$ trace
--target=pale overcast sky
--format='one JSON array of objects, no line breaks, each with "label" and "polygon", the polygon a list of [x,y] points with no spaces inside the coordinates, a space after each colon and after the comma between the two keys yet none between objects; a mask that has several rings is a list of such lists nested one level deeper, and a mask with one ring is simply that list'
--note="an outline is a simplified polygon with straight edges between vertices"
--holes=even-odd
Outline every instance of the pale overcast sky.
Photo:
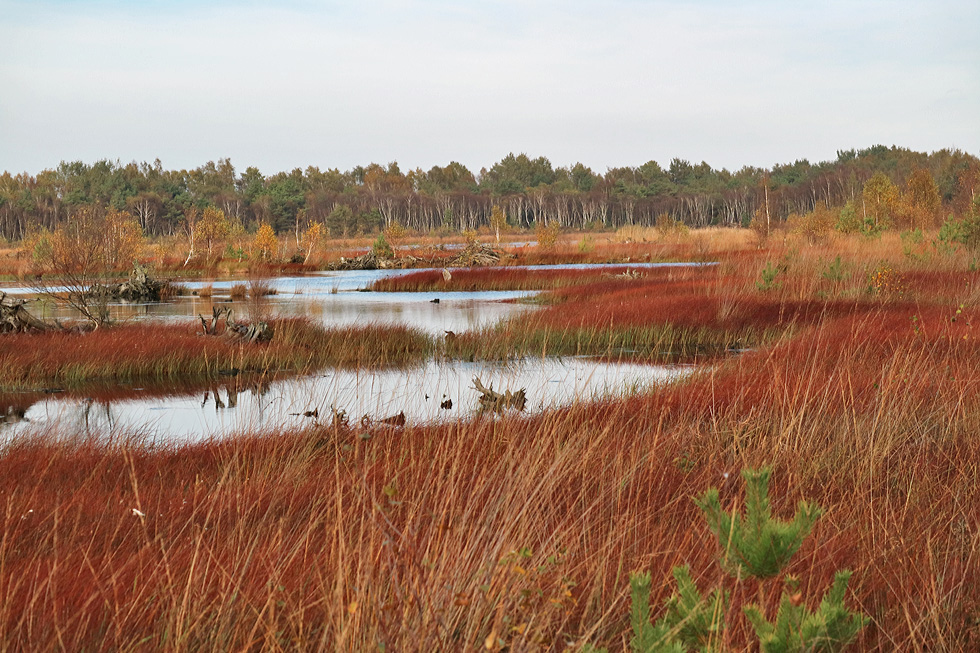
[{"label": "pale overcast sky", "polygon": [[785,1],[501,0],[359,1],[355,2],[190,0],[0,0],[0,171],[36,173],[66,160],[160,161],[168,169],[191,168],[228,156],[239,171],[252,164],[266,174],[300,167],[341,168],[397,160],[403,170],[460,161],[476,173],[511,152],[548,157],[556,167],[581,162],[597,170],[681,158],[727,168],[834,159],[838,150],[884,144],[928,151],[951,147],[980,155],[980,2],[972,0],[789,2]]}]

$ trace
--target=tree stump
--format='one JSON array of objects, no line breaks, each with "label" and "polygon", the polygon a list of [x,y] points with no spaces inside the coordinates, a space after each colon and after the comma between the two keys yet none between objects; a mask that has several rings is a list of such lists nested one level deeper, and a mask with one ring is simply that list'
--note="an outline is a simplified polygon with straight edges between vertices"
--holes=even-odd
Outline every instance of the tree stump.
[{"label": "tree stump", "polygon": [[4,292],[0,290],[0,333],[20,333],[39,332],[60,329],[60,325],[47,323],[32,316],[25,307],[29,300],[10,298]]},{"label": "tree stump", "polygon": [[479,401],[481,411],[492,410],[497,413],[499,413],[508,408],[512,408],[518,411],[524,411],[526,404],[526,389],[523,388],[516,392],[512,392],[508,390],[503,393],[495,392],[492,387],[486,388],[478,377],[473,377],[474,389],[481,393]]}]

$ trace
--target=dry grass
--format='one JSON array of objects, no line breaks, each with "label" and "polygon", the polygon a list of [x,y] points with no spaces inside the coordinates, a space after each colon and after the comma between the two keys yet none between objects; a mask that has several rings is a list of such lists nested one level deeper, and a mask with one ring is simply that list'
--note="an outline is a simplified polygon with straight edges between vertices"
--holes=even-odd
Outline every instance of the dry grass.
[{"label": "dry grass", "polygon": [[[608,321],[622,330],[671,323],[690,328],[776,330],[752,352],[715,363],[689,379],[651,394],[573,407],[524,419],[506,417],[435,426],[380,430],[326,426],[299,433],[246,434],[228,441],[161,448],[45,438],[9,443],[0,456],[0,648],[96,650],[478,650],[575,650],[587,642],[623,651],[629,639],[628,573],[639,569],[653,572],[652,605],[659,606],[673,590],[669,569],[687,563],[701,588],[731,588],[733,615],[723,643],[732,650],[751,649],[752,635],[740,607],[752,600],[717,569],[715,545],[690,497],[716,485],[726,506],[741,502],[740,468],[774,465],[774,511],[785,516],[801,497],[818,502],[826,512],[790,567],[807,598],[821,596],[839,567],[854,570],[847,601],[872,619],[855,644],[855,650],[973,651],[980,647],[980,389],[980,350],[976,338],[978,276],[962,262],[946,267],[908,260],[886,249],[854,254],[843,243],[796,251],[792,242],[775,249],[729,256],[716,268],[561,288],[555,301],[569,324],[587,327]],[[759,272],[769,261],[786,265],[779,287],[759,290]],[[892,288],[870,288],[866,275],[885,261],[896,274]],[[838,253],[851,276],[833,280],[821,275]],[[779,601],[777,584],[760,590],[770,615]],[[540,324],[561,329],[561,315],[546,308]]]}]

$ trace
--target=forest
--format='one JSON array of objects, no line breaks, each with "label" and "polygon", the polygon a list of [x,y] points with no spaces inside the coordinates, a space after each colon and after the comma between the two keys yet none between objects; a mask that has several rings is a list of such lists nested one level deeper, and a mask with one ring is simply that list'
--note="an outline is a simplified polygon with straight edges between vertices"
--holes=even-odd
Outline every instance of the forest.
[{"label": "forest", "polygon": [[267,176],[251,165],[239,173],[227,157],[191,170],[166,170],[161,163],[65,162],[39,173],[0,174],[0,236],[14,242],[40,230],[54,231],[82,209],[128,213],[147,236],[175,235],[193,231],[195,217],[207,208],[220,209],[232,229],[253,234],[265,223],[277,233],[305,232],[314,225],[334,238],[365,234],[395,224],[417,232],[473,230],[491,223],[497,206],[510,226],[524,228],[547,223],[570,229],[617,228],[627,225],[649,226],[666,219],[689,226],[749,226],[755,218],[769,224],[834,209],[833,221],[852,222],[851,229],[895,227],[939,227],[948,216],[968,214],[980,175],[980,158],[950,148],[926,154],[895,146],[877,146],[839,151],[836,160],[813,164],[804,159],[766,169],[746,166],[736,172],[674,158],[666,168],[652,160],[638,167],[615,167],[601,174],[580,163],[557,168],[546,158],[510,154],[477,174],[458,162],[403,172],[397,162],[359,166],[347,171],[309,167]]}]

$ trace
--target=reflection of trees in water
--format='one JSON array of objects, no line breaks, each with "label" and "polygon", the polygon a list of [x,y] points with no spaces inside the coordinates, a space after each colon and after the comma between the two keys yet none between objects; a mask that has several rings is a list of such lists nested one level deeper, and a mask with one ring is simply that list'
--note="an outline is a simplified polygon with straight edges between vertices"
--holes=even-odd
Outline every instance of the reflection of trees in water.
[{"label": "reflection of trees in water", "polygon": [[[213,386],[204,391],[201,407],[205,408],[210,401],[214,404],[216,412],[226,408],[236,408],[239,400],[239,394],[246,389],[255,397],[259,399],[258,404],[261,413],[266,402],[261,399],[268,394],[270,387],[269,381],[263,379],[258,381],[242,384],[237,382]],[[225,399],[220,395],[224,391]]]},{"label": "reflection of trees in water", "polygon": [[[59,434],[92,437],[109,434],[119,428],[130,428],[139,432],[152,427],[147,424],[130,425],[132,414],[130,404],[134,400],[138,403],[157,398],[165,404],[170,396],[180,402],[190,394],[200,392],[201,386],[188,385],[181,391],[179,386],[134,389],[121,386],[96,386],[89,387],[92,396],[81,396],[71,393],[55,397],[53,391],[0,394],[0,429],[14,433],[24,429],[54,427]],[[238,407],[244,393],[251,393],[254,405],[246,403],[247,409],[256,411],[260,423],[268,413],[273,401],[282,397],[270,395],[272,379],[248,379],[240,376],[226,382],[206,386],[200,400],[201,409],[206,409],[213,404],[216,415]]]},{"label": "reflection of trees in water", "polygon": [[114,425],[112,410],[112,400],[105,400],[97,401],[93,398],[89,397],[81,401],[85,430],[85,434],[88,436],[92,435],[90,419],[92,416],[92,409],[93,405],[98,405],[100,410],[96,414],[98,417],[100,413],[104,413],[105,422],[107,426],[107,430],[111,430]]},{"label": "reflection of trees in water", "polygon": [[[89,435],[105,426],[111,429],[116,425],[111,400],[104,400],[98,401],[91,397],[87,397],[83,399],[67,400],[58,400],[58,422],[85,434]],[[47,399],[47,395],[40,394],[13,402],[0,400],[0,426],[32,421],[25,416],[33,406]]]}]

